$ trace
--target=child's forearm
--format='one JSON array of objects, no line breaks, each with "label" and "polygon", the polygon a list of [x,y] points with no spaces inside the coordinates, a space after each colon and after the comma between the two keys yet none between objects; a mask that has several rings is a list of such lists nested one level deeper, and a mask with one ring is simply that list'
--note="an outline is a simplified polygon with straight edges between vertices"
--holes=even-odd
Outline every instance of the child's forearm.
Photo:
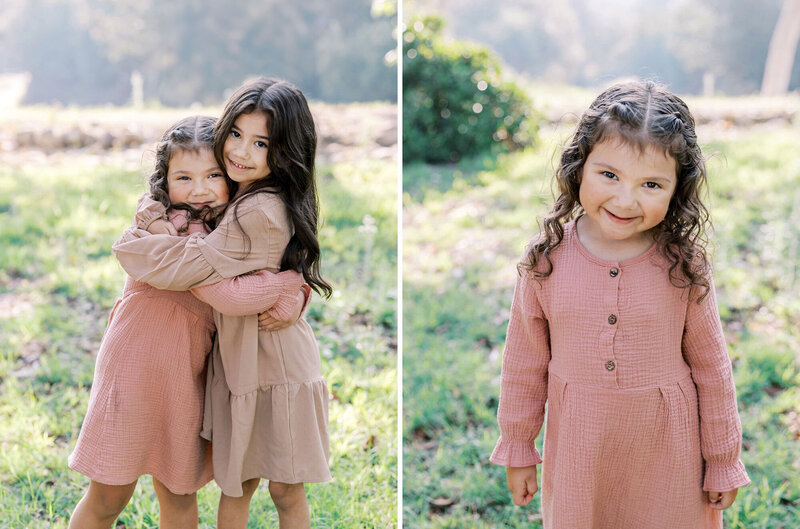
[{"label": "child's forearm", "polygon": [[533,442],[542,426],[548,385],[548,367],[550,356],[548,327],[534,290],[533,280],[526,277],[519,277],[515,291],[503,358],[500,400],[498,410],[498,420],[501,436],[490,459],[494,463],[509,467],[527,467],[540,463],[541,457]]},{"label": "child's forearm", "polygon": [[737,408],[736,396],[731,364],[728,354],[718,312],[713,282],[711,281],[709,295],[698,304],[693,298],[688,301],[683,343],[684,356],[691,369],[691,375],[697,389],[701,436],[701,449],[705,464],[704,490],[717,492],[732,490],[751,482],[739,458],[742,438],[742,430]]},{"label": "child's forearm", "polygon": [[182,291],[206,284],[216,283],[223,279],[221,275],[203,259],[201,251],[197,246],[197,236],[183,237],[164,235],[152,235],[137,229],[128,229],[112,247],[117,259],[128,274],[135,280],[145,282],[159,289]]},{"label": "child's forearm", "polygon": [[200,300],[211,305],[214,309],[223,314],[235,316],[242,316],[260,313],[274,308],[278,310],[280,314],[291,314],[294,309],[298,293],[303,283],[303,275],[293,271],[286,271],[276,274],[265,271],[261,271],[252,274],[244,275],[224,280],[214,284],[194,288],[190,291]]}]

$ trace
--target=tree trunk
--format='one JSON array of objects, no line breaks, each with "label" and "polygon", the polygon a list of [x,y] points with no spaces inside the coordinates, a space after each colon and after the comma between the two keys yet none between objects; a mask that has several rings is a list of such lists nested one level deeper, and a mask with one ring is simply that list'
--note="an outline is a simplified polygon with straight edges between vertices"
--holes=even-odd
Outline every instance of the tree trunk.
[{"label": "tree trunk", "polygon": [[784,0],[770,43],[762,82],[761,95],[773,96],[785,94],[788,90],[793,65],[797,48],[800,41],[800,0]]}]

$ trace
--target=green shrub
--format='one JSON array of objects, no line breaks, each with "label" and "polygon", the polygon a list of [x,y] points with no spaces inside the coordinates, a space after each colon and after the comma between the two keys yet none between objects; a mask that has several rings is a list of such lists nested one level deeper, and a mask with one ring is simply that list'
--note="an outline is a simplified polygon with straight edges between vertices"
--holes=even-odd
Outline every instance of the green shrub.
[{"label": "green shrub", "polygon": [[403,161],[421,160],[432,163],[453,162],[465,156],[486,152],[496,153],[532,144],[537,126],[529,99],[515,83],[500,80],[500,60],[486,48],[458,41],[446,42],[442,36],[443,20],[437,16],[411,19],[403,33]]}]

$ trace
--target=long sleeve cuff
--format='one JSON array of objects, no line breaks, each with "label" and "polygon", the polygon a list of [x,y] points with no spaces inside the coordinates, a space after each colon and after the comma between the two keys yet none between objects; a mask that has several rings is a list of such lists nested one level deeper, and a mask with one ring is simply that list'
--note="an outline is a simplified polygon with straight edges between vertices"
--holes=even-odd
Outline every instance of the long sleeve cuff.
[{"label": "long sleeve cuff", "polygon": [[294,313],[297,296],[303,283],[303,276],[298,274],[295,274],[286,276],[292,279],[286,281],[282,286],[280,294],[276,302],[267,312],[277,320],[288,321]]},{"label": "long sleeve cuff", "polygon": [[733,463],[713,463],[706,462],[705,466],[704,491],[723,492],[730,491],[749,484],[750,480],[747,474],[744,466],[740,459]]},{"label": "long sleeve cuff", "polygon": [[490,462],[507,467],[529,467],[542,463],[542,459],[540,454],[536,447],[533,439],[528,440],[506,439],[501,436],[496,445],[490,458]]},{"label": "long sleeve cuff", "polygon": [[150,198],[149,193],[145,193],[140,198],[137,204],[137,209],[134,223],[135,227],[146,231],[152,222],[159,219],[168,220],[165,206],[159,202]]}]

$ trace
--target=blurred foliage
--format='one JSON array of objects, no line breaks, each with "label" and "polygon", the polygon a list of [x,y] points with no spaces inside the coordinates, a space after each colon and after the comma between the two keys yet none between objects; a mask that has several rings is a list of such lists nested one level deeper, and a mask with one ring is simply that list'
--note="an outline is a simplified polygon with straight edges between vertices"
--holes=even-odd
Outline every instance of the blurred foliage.
[{"label": "blurred foliage", "polygon": [[403,32],[403,161],[422,160],[433,163],[450,162],[482,152],[496,153],[515,149],[532,143],[536,133],[537,124],[528,96],[512,82],[501,80],[499,58],[483,47],[458,41],[448,42],[442,37],[443,19],[437,17],[413,18]]},{"label": "blurred foliage", "polygon": [[[765,0],[758,2],[744,0],[610,0],[599,2],[588,0],[514,0],[504,3],[502,10],[491,0],[407,0],[404,4],[404,13],[442,12],[447,19],[453,37],[473,39],[492,47],[512,69],[529,77],[560,83],[587,86],[607,85],[615,78],[631,76],[657,78],[679,93],[701,93],[704,73],[715,76],[715,90],[728,94],[754,93],[759,90],[770,40],[783,0]],[[795,60],[790,90],[800,89],[800,53]]]},{"label": "blurred foliage", "polygon": [[[538,231],[537,218],[550,207],[554,159],[567,133],[563,124],[554,130],[542,129],[537,146],[497,157],[491,164],[477,159],[450,167],[413,164],[403,177],[412,179],[404,197],[403,261],[404,521],[408,528],[520,528],[541,527],[540,492],[526,508],[513,507],[506,485],[504,469],[487,461],[499,435],[496,421],[502,354],[518,261],[527,241]],[[784,529],[797,526],[800,519],[800,399],[800,241],[800,156],[796,147],[798,127],[766,125],[752,128],[709,127],[698,132],[708,162],[710,190],[707,203],[714,221],[713,262],[720,314],[733,366],[743,430],[742,457],[753,483],[741,489],[735,504],[724,513],[726,527],[736,529]],[[741,101],[742,113],[751,110]],[[542,449],[542,433],[536,444]]]},{"label": "blurred foliage", "polygon": [[311,0],[293,3],[275,0],[215,2],[211,0],[178,0],[165,3],[149,0],[5,0],[0,28],[0,72],[31,71],[32,80],[25,103],[51,103],[93,105],[108,103],[123,104],[131,100],[131,72],[138,71],[143,76],[145,101],[185,107],[195,102],[216,104],[247,78],[262,74],[287,79],[300,87],[309,98],[333,102],[388,100],[397,101],[397,87],[395,50],[396,2],[364,0]]}]

